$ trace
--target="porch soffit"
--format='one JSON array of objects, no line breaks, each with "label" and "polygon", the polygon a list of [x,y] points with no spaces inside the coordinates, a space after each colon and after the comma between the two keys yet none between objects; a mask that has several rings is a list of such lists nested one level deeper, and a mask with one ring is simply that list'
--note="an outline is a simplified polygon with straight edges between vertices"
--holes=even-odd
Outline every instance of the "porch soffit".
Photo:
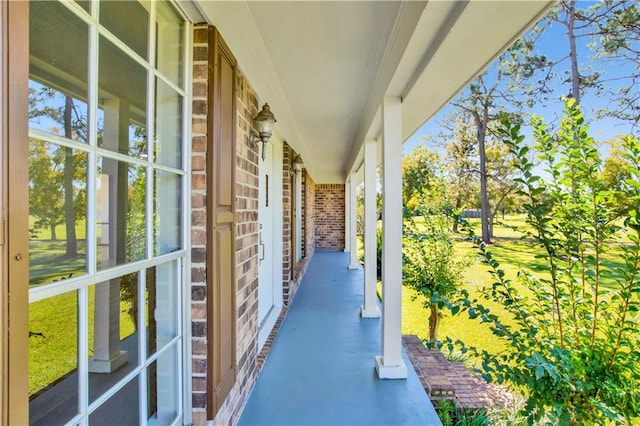
[{"label": "porch soffit", "polygon": [[545,11],[553,3],[548,1],[506,2],[477,0],[469,2],[441,1],[417,2],[376,1],[334,2],[311,1],[299,2],[264,1],[258,2],[227,2],[197,1],[196,5],[203,17],[217,27],[237,58],[241,69],[257,92],[260,103],[269,102],[278,120],[276,125],[286,141],[301,154],[312,177],[317,183],[343,183],[348,173],[359,168],[362,158],[362,144],[366,137],[379,137],[378,108],[385,96],[400,96],[403,100],[403,141],[434,114]]}]

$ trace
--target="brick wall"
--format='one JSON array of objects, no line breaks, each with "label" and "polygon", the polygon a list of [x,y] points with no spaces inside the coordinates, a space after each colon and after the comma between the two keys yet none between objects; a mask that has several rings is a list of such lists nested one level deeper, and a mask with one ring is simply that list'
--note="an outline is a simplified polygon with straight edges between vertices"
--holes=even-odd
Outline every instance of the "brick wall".
[{"label": "brick wall", "polygon": [[315,247],[318,250],[331,251],[342,251],[345,247],[345,186],[342,184],[315,184]]},{"label": "brick wall", "polygon": [[307,258],[311,258],[315,250],[315,220],[316,216],[315,207],[315,195],[316,197],[315,183],[309,174],[305,170],[304,174],[303,187],[303,198],[305,203],[303,211],[303,226],[304,256]]},{"label": "brick wall", "polygon": [[238,318],[236,324],[236,347],[237,375],[235,384],[213,422],[216,425],[235,424],[254,384],[257,376],[258,336],[258,253],[259,234],[258,213],[258,188],[259,184],[257,148],[249,146],[249,133],[253,120],[258,112],[257,98],[253,89],[244,76],[239,73],[236,85],[237,93],[237,120],[238,124],[236,142],[236,276],[237,283],[236,304]]},{"label": "brick wall", "polygon": [[[239,72],[236,84],[237,110],[236,154],[234,160],[236,164],[236,272],[236,353],[237,371],[236,382],[214,419],[214,424],[235,424],[257,376],[257,339],[258,335],[257,312],[258,262],[258,156],[257,149],[248,145],[248,134],[253,118],[257,113],[257,101],[255,93],[245,78]],[[193,425],[206,424],[207,343],[206,316],[206,237],[207,233],[206,220],[207,90],[208,62],[207,25],[196,25],[194,31],[192,150],[192,209],[191,213],[192,259],[191,309],[192,313],[192,383]]]},{"label": "brick wall", "polygon": [[292,171],[291,167],[292,151],[291,147],[285,142],[283,145],[283,180],[282,184],[283,192],[282,206],[283,224],[283,267],[282,271],[283,289],[283,301],[286,307],[290,299],[290,283],[293,277],[292,270],[293,255],[292,250],[292,195],[293,188],[291,179]]},{"label": "brick wall", "polygon": [[192,384],[193,424],[202,424],[206,422],[207,356],[206,299],[206,237],[207,233],[206,220],[206,163],[207,141],[207,115],[208,61],[207,26],[197,25],[194,30],[193,79],[192,123],[191,222],[191,238],[192,242],[191,255],[191,304],[192,326]]}]

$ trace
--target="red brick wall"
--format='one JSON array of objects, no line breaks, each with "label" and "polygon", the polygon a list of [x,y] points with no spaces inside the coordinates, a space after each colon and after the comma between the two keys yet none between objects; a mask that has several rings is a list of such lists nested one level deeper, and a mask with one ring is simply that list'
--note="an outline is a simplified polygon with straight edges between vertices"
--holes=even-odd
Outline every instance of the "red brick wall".
[{"label": "red brick wall", "polygon": [[342,184],[315,184],[315,247],[318,250],[331,251],[342,251],[345,247],[345,186]]},{"label": "red brick wall", "polygon": [[202,424],[206,422],[207,355],[206,302],[206,237],[207,233],[206,220],[206,164],[207,142],[207,113],[208,61],[207,26],[196,26],[194,30],[193,79],[192,122],[192,137],[191,208],[191,304],[192,326],[192,384],[193,424]]},{"label": "red brick wall", "polygon": [[288,305],[291,290],[290,285],[293,275],[293,267],[294,255],[292,251],[292,196],[293,186],[291,177],[293,173],[291,166],[292,156],[293,155],[291,147],[285,142],[283,145],[283,180],[282,184],[283,190],[282,208],[283,222],[283,267],[282,271],[283,287],[283,301],[285,305]]},{"label": "red brick wall", "polygon": [[[257,376],[257,346],[258,326],[257,322],[258,250],[258,156],[257,149],[248,145],[248,137],[252,119],[257,113],[257,99],[252,87],[240,73],[237,82],[237,133],[235,162],[236,166],[236,305],[237,314],[236,329],[236,349],[237,371],[236,383],[214,419],[214,424],[234,424]],[[192,229],[192,297],[191,301],[192,321],[192,381],[193,425],[206,424],[206,388],[207,378],[206,363],[208,342],[206,336],[206,240],[206,203],[207,107],[207,48],[207,25],[196,25],[194,32],[192,151],[192,209],[191,213]]]},{"label": "red brick wall", "polygon": [[304,209],[303,210],[303,250],[304,248],[303,255],[307,258],[311,258],[315,250],[315,221],[316,217],[315,206],[315,199],[316,195],[315,184],[310,175],[305,171],[304,173],[303,188]]}]

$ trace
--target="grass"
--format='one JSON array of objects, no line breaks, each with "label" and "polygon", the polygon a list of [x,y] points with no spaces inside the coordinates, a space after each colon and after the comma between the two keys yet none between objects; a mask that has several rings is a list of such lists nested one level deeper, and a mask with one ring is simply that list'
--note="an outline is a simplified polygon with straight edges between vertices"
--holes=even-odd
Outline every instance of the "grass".
[{"label": "grass", "polygon": [[[78,303],[77,292],[73,291],[40,301],[31,304],[29,310],[29,332],[42,334],[29,337],[29,394],[33,395],[62,378],[77,368],[78,356],[77,346],[78,342]],[[132,302],[125,300],[120,301],[120,339],[122,340],[135,332],[135,325],[128,314]],[[94,335],[95,286],[90,286],[89,291],[88,318],[89,325],[88,330],[89,356],[93,354]]]},{"label": "grass", "polygon": [[[530,295],[529,291],[517,281],[517,275],[520,270],[539,276],[549,275],[544,260],[535,257],[544,255],[543,248],[532,242],[519,239],[520,233],[513,230],[513,226],[523,229],[526,225],[523,216],[505,216],[505,222],[509,226],[497,225],[493,228],[497,238],[506,238],[506,240],[500,240],[489,247],[495,259],[499,261],[501,269],[505,271],[506,277],[512,279],[514,285],[522,295]],[[473,346],[497,354],[508,349],[503,341],[494,335],[486,324],[482,324],[477,320],[470,320],[465,313],[452,317],[445,310],[439,331],[439,338],[442,342],[448,337],[454,341],[461,340],[468,346]],[[416,334],[422,339],[428,339],[428,312],[424,305],[424,298],[411,288],[403,287],[403,334]],[[486,266],[477,259],[464,273],[465,287],[471,299],[476,298],[481,299],[481,290],[494,281]],[[614,287],[622,276],[620,270],[624,268],[622,257],[622,247],[613,244],[603,256],[606,267],[612,272],[602,280],[603,287]],[[506,323],[510,322],[510,315],[501,304],[491,300],[482,300],[482,304],[489,308]],[[456,242],[456,252],[461,256],[475,256],[475,249],[470,242],[460,240]],[[472,366],[478,366],[478,360],[468,358],[467,363]],[[471,225],[479,229],[479,219],[470,219]]]},{"label": "grass", "polygon": [[[29,338],[29,394],[33,395],[58,381],[77,368],[78,358],[78,297],[76,291],[64,293],[41,301],[32,303],[29,308],[29,332],[36,333]],[[76,232],[78,240],[78,255],[72,258],[66,257],[66,230],[64,224],[56,226],[57,241],[52,241],[49,228],[38,229],[30,241],[29,250],[30,287],[47,284],[84,274],[86,266],[86,255],[85,226],[84,221],[77,221]],[[132,301],[120,299],[120,340],[124,339],[135,332],[135,326],[128,313]],[[95,285],[88,288],[89,295],[88,312],[88,329],[89,357],[93,352],[95,291]],[[30,217],[30,226],[35,220]]]},{"label": "grass", "polygon": [[[86,269],[86,228],[84,219],[76,222],[77,256],[70,258],[66,256],[66,227],[63,223],[56,227],[57,241],[51,241],[51,233],[49,227],[36,229],[29,242],[29,286],[36,286],[50,283],[83,274]],[[29,224],[32,228],[36,220],[30,216]]]}]

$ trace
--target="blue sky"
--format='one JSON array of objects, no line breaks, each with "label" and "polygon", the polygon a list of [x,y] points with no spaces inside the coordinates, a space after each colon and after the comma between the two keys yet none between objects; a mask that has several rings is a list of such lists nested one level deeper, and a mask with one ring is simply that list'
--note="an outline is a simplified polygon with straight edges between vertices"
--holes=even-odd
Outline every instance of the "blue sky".
[{"label": "blue sky", "polygon": [[[599,96],[589,91],[582,99],[582,107],[590,128],[590,135],[599,141],[606,141],[612,139],[621,134],[628,134],[633,131],[629,123],[622,122],[611,118],[596,119],[594,112],[610,104],[610,99],[603,95]],[[597,71],[606,79],[627,75],[634,71],[632,64],[620,65],[620,63],[613,64],[606,60],[592,61],[590,57],[591,51],[586,44],[592,41],[588,38],[578,39],[578,53],[580,70],[588,72]],[[568,55],[569,49],[569,42],[562,25],[554,23],[540,37],[537,49],[537,53],[545,55],[554,62]],[[435,149],[433,142],[425,142],[425,137],[429,139],[436,139],[438,134],[442,132],[439,123],[454,111],[453,106],[447,105],[438,113],[416,131],[412,136],[408,138],[404,146],[404,154],[408,153],[416,146],[421,144],[430,149]],[[537,102],[529,112],[540,115],[548,125],[554,125],[558,120],[563,108],[561,97],[568,95],[570,88],[570,84],[561,84],[557,77],[552,87],[554,92],[548,102]],[[569,60],[565,60],[557,68],[558,74],[570,68]],[[579,2],[582,6],[586,7],[594,2]]]}]

